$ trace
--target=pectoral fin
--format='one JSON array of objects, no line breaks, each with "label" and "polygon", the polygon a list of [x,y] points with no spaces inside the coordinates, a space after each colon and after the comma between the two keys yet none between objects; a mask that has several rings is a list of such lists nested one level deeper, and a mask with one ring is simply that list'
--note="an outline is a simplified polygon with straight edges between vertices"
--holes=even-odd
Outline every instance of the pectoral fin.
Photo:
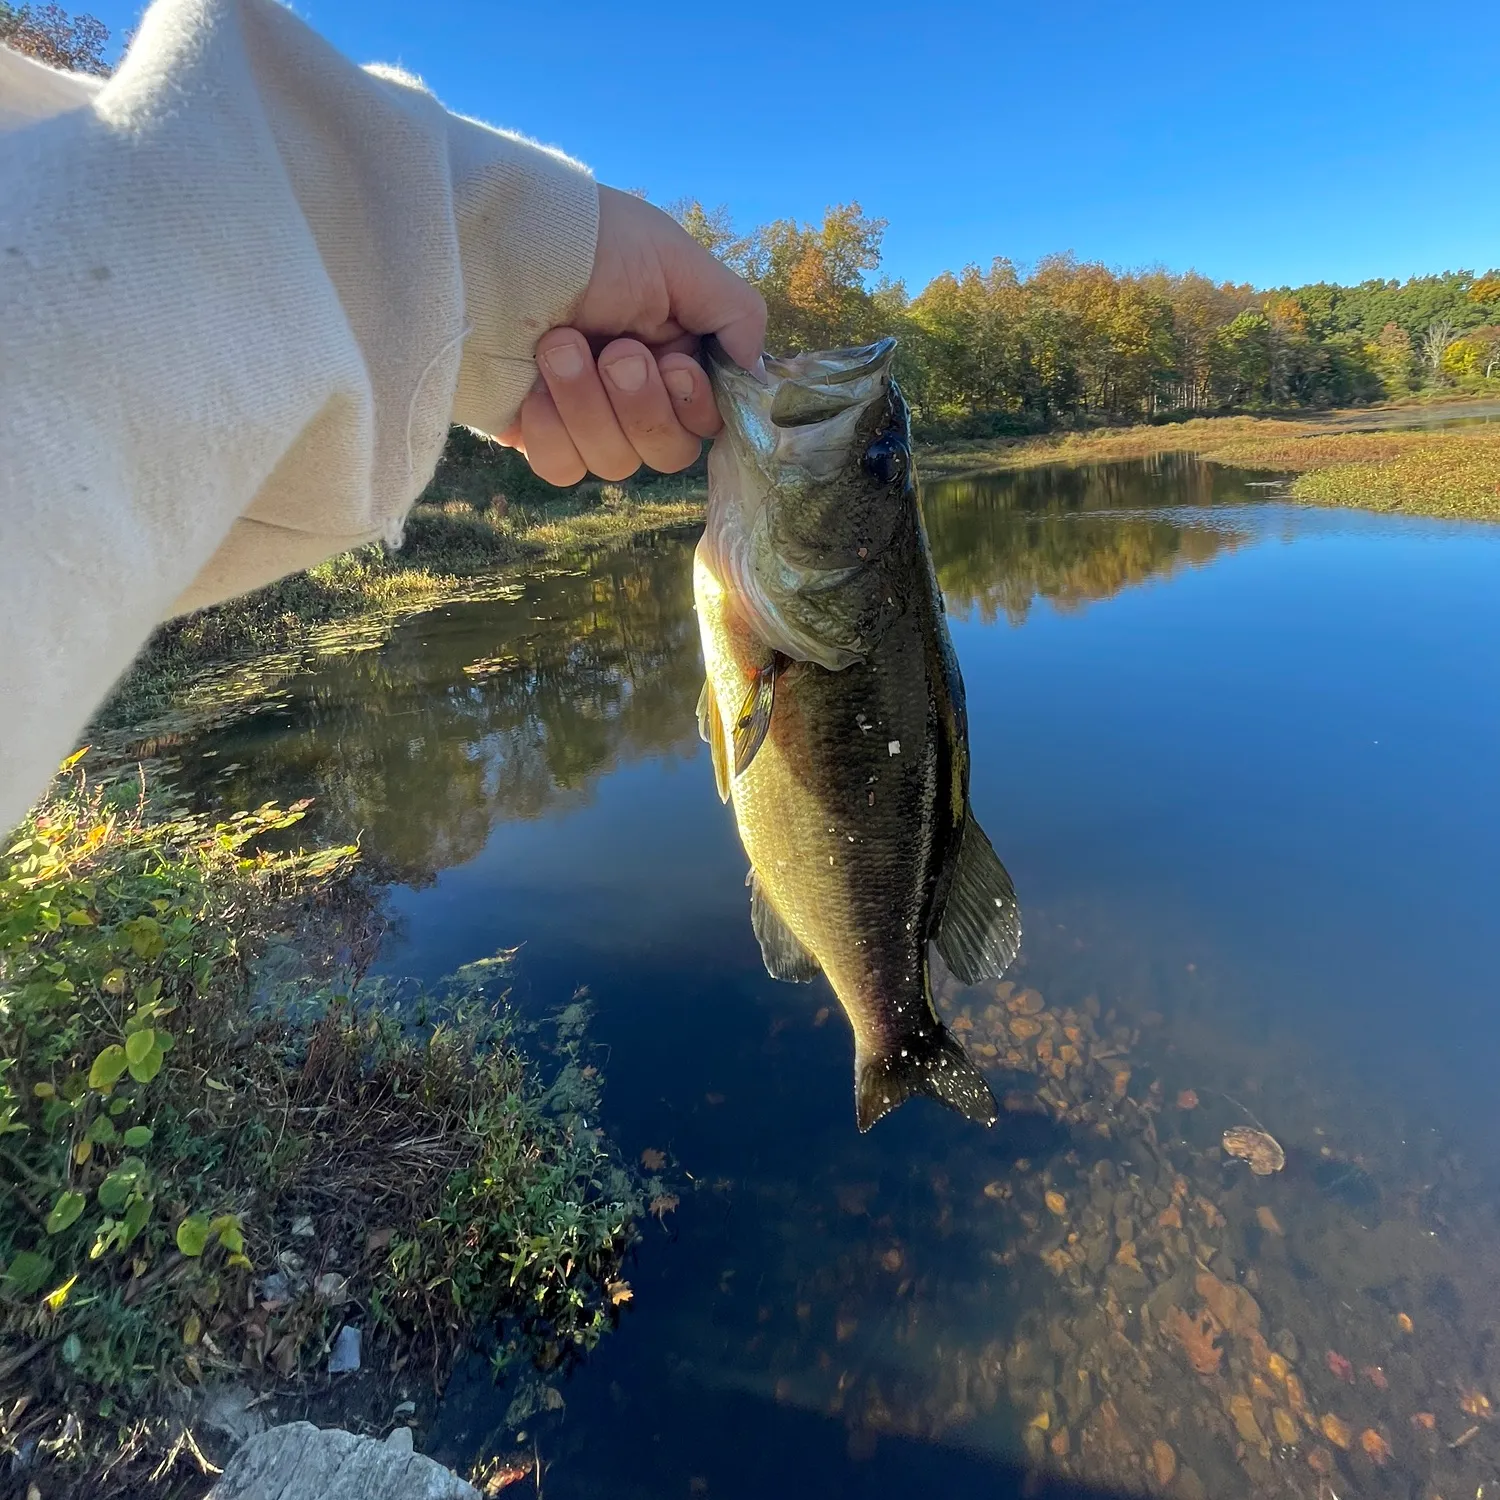
[{"label": "pectoral fin", "polygon": [[709,746],[717,790],[721,802],[728,802],[730,794],[730,783],[725,735],[716,697],[709,681],[705,680],[697,708],[699,736]]},{"label": "pectoral fin", "polygon": [[769,974],[775,979],[796,983],[810,983],[820,972],[820,964],[791,931],[765,895],[753,870],[747,879],[751,889],[752,927],[761,947],[763,960]]},{"label": "pectoral fin", "polygon": [[742,775],[752,762],[769,729],[773,710],[776,680],[788,660],[776,652],[765,665],[758,669],[742,704],[734,726],[734,775]]},{"label": "pectoral fin", "polygon": [[935,939],[940,953],[953,974],[966,985],[1001,977],[1017,953],[1021,935],[1020,915],[1013,883],[970,810],[968,811],[957,857],[957,864]]}]

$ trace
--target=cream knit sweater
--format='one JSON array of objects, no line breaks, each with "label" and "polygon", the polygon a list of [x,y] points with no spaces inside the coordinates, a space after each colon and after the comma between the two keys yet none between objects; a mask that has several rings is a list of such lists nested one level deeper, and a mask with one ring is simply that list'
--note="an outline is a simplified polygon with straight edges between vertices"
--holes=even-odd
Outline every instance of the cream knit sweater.
[{"label": "cream knit sweater", "polygon": [[412,79],[353,66],[274,0],[156,0],[120,69],[107,81],[57,73],[0,47],[0,837],[19,819],[118,675],[160,619],[247,590],[372,538],[398,539],[404,515],[434,469],[450,420],[495,433],[510,423],[533,380],[535,339],[566,319],[591,274],[597,222],[597,188],[584,170],[561,155],[447,112]]}]

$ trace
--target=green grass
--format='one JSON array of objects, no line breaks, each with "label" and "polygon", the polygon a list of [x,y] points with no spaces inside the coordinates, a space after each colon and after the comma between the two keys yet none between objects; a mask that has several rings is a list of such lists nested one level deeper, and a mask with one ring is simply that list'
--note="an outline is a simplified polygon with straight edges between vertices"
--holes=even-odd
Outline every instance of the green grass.
[{"label": "green grass", "polygon": [[[351,846],[299,851],[288,838],[303,809],[268,806],[213,821],[93,785],[73,765],[15,833],[0,863],[0,1406],[0,1454],[28,1451],[110,1493],[143,1477],[172,1446],[171,1392],[222,1376],[285,1385],[318,1371],[349,1306],[377,1349],[439,1370],[471,1336],[491,1344],[497,1368],[526,1359],[546,1369],[597,1342],[627,1295],[619,1269],[644,1203],[639,1184],[584,1116],[598,1116],[600,1079],[585,1057],[587,1006],[576,1000],[522,1051],[516,1019],[503,1002],[504,961],[477,964],[436,990],[394,996],[319,973],[316,949],[252,1001],[252,961],[273,942],[297,961],[299,933],[327,945],[329,929],[372,916],[374,898]],[[263,1277],[280,1269],[280,1291],[268,1292]],[[527,1053],[549,1057],[547,1082]]]}]

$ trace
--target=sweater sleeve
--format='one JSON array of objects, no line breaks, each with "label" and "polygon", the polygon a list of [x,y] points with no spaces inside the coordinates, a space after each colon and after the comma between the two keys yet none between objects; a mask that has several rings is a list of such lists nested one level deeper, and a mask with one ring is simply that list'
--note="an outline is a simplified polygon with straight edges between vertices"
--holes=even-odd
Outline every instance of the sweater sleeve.
[{"label": "sweater sleeve", "polygon": [[0,832],[16,822],[154,626],[165,617],[240,593],[371,539],[397,539],[405,513],[434,470],[450,420],[497,432],[510,423],[533,380],[535,339],[566,319],[591,274],[598,196],[589,174],[562,155],[447,112],[412,79],[352,65],[274,0],[156,0],[118,72],[102,83],[56,73],[0,47]]}]

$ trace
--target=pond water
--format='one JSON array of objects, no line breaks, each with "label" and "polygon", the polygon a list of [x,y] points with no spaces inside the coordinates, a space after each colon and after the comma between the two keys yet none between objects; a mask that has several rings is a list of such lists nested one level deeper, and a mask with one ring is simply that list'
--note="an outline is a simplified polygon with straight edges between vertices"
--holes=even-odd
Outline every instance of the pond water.
[{"label": "pond water", "polygon": [[[677,1211],[646,1223],[620,1328],[560,1388],[566,1406],[529,1425],[550,1496],[1001,1495],[1040,1483],[1193,1497],[1282,1494],[1473,1496],[1500,1480],[1500,1340],[1495,868],[1500,841],[1500,530],[1295,507],[1278,501],[1275,480],[1175,459],[975,478],[928,486],[927,521],[970,701],[974,808],[1016,880],[1027,927],[1021,960],[1004,986],[942,987],[942,1001],[1006,1101],[990,1132],[918,1099],[862,1138],[853,1125],[850,1036],[830,992],[769,980],[749,926],[744,859],[695,728],[701,670],[690,584],[691,535],[662,535],[405,623],[379,648],[334,656],[283,684],[277,700],[192,746],[183,775],[240,803],[308,795],[397,874],[381,970],[430,978],[517,944],[518,994],[541,1010],[589,990],[609,1129],[627,1154],[660,1151]],[[439,1411],[432,1446],[455,1464],[516,1445],[504,1392],[466,1366]],[[1266,1128],[1286,1147],[1286,1170],[1260,1178],[1220,1149],[1223,1130]]]}]

